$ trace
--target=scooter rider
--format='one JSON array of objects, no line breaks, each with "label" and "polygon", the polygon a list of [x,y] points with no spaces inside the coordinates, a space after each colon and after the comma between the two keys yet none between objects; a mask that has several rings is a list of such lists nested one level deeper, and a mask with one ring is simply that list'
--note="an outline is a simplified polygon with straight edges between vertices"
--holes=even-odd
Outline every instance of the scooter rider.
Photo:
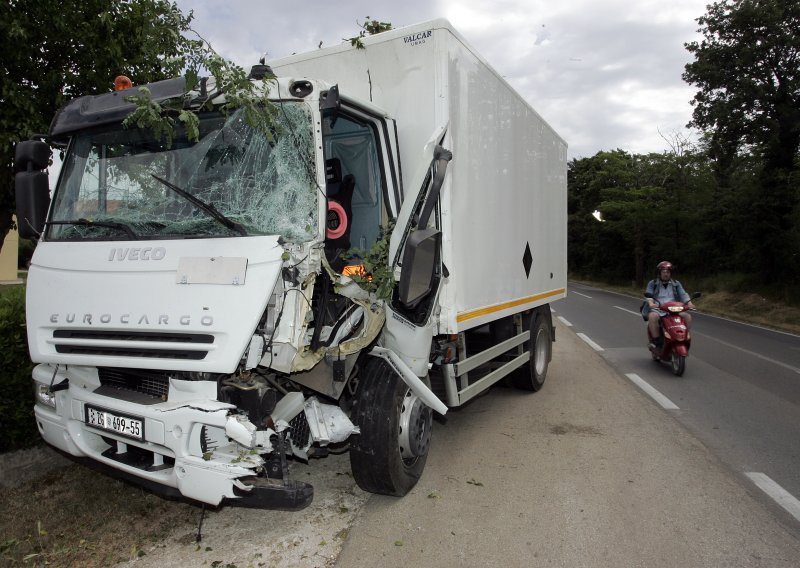
[{"label": "scooter rider", "polygon": [[[647,298],[646,302],[642,307],[642,315],[647,319],[650,335],[658,347],[664,340],[661,336],[659,318],[666,313],[658,309],[659,304],[672,301],[680,301],[686,304],[689,309],[695,309],[689,296],[679,281],[672,279],[673,265],[668,261],[661,261],[656,268],[656,277],[648,283],[646,292],[652,294],[653,298]],[[686,310],[679,314],[684,320],[688,331],[692,320],[691,316]]]}]

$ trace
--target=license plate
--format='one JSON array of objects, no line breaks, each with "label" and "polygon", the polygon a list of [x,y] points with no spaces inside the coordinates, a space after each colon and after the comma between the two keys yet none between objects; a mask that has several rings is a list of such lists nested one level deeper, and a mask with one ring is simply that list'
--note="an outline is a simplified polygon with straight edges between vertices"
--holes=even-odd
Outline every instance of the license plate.
[{"label": "license plate", "polygon": [[87,425],[97,428],[103,429],[134,438],[141,441],[144,437],[143,419],[131,416],[120,414],[96,407],[85,405],[85,421]]}]

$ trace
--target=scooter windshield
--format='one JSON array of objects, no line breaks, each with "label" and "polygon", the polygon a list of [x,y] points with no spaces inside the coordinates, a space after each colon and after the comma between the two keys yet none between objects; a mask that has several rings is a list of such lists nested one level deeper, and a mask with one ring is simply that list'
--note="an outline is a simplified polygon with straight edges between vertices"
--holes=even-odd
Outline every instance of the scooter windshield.
[{"label": "scooter windshield", "polygon": [[54,198],[47,231],[47,240],[131,240],[230,237],[246,235],[279,235],[290,241],[303,242],[314,238],[318,231],[318,190],[314,165],[314,133],[310,111],[306,103],[278,103],[269,132],[249,126],[242,110],[226,115],[216,112],[201,113],[199,124],[199,141],[190,140],[183,126],[177,126],[171,144],[154,135],[152,131],[114,125],[78,133],[72,140]]}]

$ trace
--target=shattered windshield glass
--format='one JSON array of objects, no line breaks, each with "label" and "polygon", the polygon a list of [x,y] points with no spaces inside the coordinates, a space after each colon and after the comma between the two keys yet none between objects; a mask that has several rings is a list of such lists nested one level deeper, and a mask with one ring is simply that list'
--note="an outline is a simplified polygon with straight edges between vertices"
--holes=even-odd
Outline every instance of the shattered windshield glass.
[{"label": "shattered windshield glass", "polygon": [[305,103],[279,103],[270,132],[259,131],[249,125],[240,110],[229,115],[209,111],[200,115],[199,142],[189,141],[182,128],[176,128],[175,138],[169,147],[149,131],[117,126],[78,134],[72,143],[54,199],[47,240],[117,240],[220,237],[250,235],[279,235],[293,242],[309,241],[317,234],[319,190],[315,180],[313,127],[310,111]]}]

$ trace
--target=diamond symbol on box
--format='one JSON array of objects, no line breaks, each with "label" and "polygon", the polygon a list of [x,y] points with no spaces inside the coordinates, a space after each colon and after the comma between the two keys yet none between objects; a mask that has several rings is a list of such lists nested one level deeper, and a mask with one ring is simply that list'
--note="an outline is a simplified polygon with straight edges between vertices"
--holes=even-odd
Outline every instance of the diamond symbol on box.
[{"label": "diamond symbol on box", "polygon": [[533,261],[531,250],[529,245],[526,241],[525,251],[523,257],[523,264],[526,274],[526,278],[529,278],[530,272],[532,265],[532,259]]}]

